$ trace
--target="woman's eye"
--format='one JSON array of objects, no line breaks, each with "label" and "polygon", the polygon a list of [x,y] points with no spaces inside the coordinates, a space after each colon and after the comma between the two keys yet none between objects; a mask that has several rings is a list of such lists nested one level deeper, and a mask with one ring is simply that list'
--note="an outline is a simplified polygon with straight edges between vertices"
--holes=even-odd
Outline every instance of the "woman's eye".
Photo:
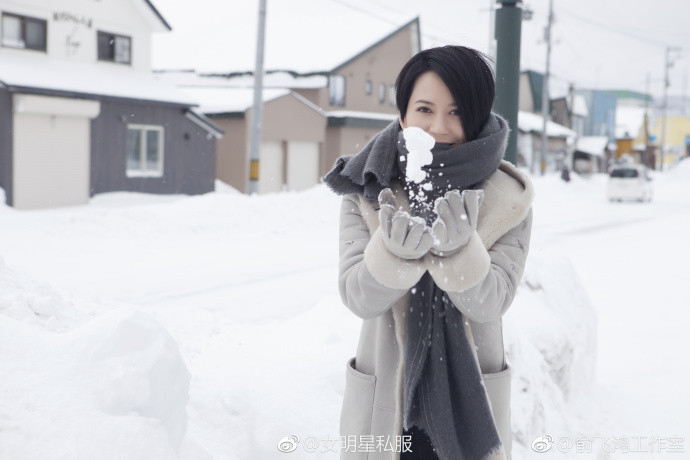
[{"label": "woman's eye", "polygon": [[417,110],[420,112],[426,113],[430,113],[431,112],[429,108],[425,107],[419,107]]},{"label": "woman's eye", "polygon": [[449,113],[452,115],[459,116],[459,114],[458,110],[454,110]]}]

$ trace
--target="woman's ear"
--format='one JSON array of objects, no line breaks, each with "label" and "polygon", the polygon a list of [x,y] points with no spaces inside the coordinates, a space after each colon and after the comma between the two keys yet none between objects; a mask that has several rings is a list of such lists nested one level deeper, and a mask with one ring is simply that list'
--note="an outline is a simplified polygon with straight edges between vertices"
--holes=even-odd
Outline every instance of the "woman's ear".
[{"label": "woman's ear", "polygon": [[404,129],[407,127],[405,122],[402,119],[401,115],[399,115],[399,122],[400,126]]}]

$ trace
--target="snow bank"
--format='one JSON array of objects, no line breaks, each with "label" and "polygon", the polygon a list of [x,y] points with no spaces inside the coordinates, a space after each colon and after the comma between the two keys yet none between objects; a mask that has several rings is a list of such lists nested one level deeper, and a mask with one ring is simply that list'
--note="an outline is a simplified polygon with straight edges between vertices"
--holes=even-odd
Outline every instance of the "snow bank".
[{"label": "snow bank", "polygon": [[90,459],[175,459],[186,432],[190,375],[171,335],[151,316],[134,310],[120,308],[90,320],[49,286],[13,271],[0,258],[0,376],[0,395],[0,450],[2,458],[21,459],[53,458]]},{"label": "snow bank", "polygon": [[187,418],[185,407],[188,401],[190,376],[175,341],[165,328],[152,317],[142,312],[121,309],[106,314],[96,319],[76,334],[80,344],[89,344],[88,358],[83,362],[85,371],[91,374],[98,406],[106,413],[114,415],[134,415],[160,421],[167,431],[170,444],[178,451],[186,432]]},{"label": "snow bank", "polygon": [[17,272],[8,267],[0,256],[0,314],[37,327],[52,331],[61,331],[69,329],[77,325],[84,319],[84,315],[75,308],[72,303],[68,301],[46,283],[38,281],[30,277]]},{"label": "snow bank", "polygon": [[507,358],[513,369],[512,386],[512,423],[515,455],[522,459],[530,454],[532,441],[547,432],[575,432],[578,420],[562,416],[572,411],[592,389],[595,381],[597,346],[597,315],[575,271],[566,257],[532,250],[530,254],[523,279],[514,302],[504,317],[504,333]]}]

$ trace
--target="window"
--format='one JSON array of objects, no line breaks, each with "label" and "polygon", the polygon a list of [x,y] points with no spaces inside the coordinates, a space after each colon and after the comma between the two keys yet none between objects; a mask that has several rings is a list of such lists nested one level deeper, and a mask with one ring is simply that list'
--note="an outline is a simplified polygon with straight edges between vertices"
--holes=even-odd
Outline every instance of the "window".
[{"label": "window", "polygon": [[614,178],[635,178],[639,177],[638,170],[631,168],[618,168],[612,170],[610,176]]},{"label": "window", "polygon": [[371,95],[372,93],[372,84],[371,80],[366,80],[365,89],[367,95]]},{"label": "window", "polygon": [[396,95],[395,86],[393,85],[389,85],[389,104],[392,106],[396,106]]},{"label": "window", "polygon": [[345,77],[341,75],[330,75],[329,78],[329,101],[331,105],[336,106],[345,106]]},{"label": "window", "polygon": [[98,48],[98,59],[101,60],[127,64],[131,64],[131,38],[129,37],[105,32],[99,31],[97,32]]},{"label": "window", "polygon": [[0,27],[2,31],[2,37],[1,42],[3,47],[22,48],[42,51],[46,51],[47,47],[46,36],[47,24],[46,20],[7,13],[2,13],[2,19]]},{"label": "window", "polygon": [[379,101],[380,103],[384,103],[386,98],[386,84],[384,83],[380,83],[379,88]]},{"label": "window", "polygon": [[160,177],[163,173],[163,127],[159,126],[137,125],[127,125],[126,151],[127,163],[127,177],[138,177],[147,176]]}]

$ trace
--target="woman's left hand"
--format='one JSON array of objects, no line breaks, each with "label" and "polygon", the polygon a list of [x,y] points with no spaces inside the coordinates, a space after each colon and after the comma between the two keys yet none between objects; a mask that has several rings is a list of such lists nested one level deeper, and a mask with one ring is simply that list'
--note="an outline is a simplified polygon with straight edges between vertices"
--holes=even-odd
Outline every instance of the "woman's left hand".
[{"label": "woman's left hand", "polygon": [[432,225],[431,233],[435,241],[430,251],[433,254],[445,257],[456,253],[467,244],[472,233],[476,228],[478,209],[483,197],[483,190],[466,190],[461,193],[457,189],[446,193],[443,197],[436,200],[434,209],[438,217]]}]

